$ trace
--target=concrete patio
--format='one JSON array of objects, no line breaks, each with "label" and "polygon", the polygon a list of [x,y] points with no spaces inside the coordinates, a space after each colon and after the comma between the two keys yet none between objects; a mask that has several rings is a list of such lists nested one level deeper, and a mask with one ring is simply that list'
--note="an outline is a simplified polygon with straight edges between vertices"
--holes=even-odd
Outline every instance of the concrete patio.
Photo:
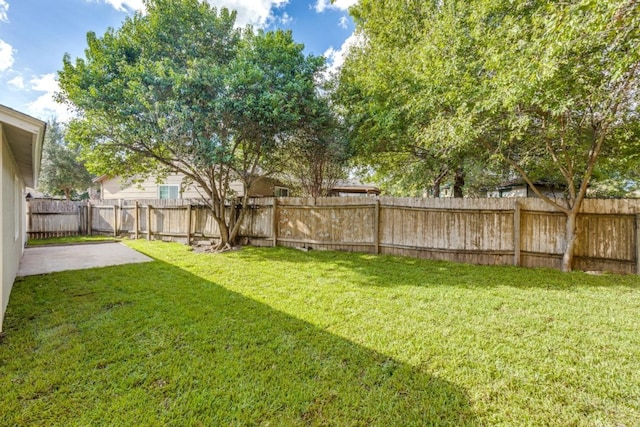
[{"label": "concrete patio", "polygon": [[65,245],[63,246],[51,245],[26,248],[17,276],[27,276],[62,271],[83,269],[152,261],[152,259],[120,243],[108,242],[110,243]]}]

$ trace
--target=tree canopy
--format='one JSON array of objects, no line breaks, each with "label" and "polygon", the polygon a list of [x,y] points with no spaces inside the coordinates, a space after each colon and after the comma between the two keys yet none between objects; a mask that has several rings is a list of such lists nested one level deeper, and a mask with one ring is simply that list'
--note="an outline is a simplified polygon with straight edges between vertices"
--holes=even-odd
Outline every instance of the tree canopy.
[{"label": "tree canopy", "polygon": [[232,180],[241,180],[244,187],[243,206],[247,205],[250,188],[257,179],[282,168],[281,159],[290,134],[298,130],[299,124],[317,101],[315,78],[324,66],[324,58],[304,55],[302,45],[295,42],[290,32],[278,31],[269,32],[235,28],[236,13],[225,8],[218,10],[200,0],[147,0],[146,13],[127,18],[119,29],[110,29],[101,37],[88,33],[85,58],[72,59],[65,55],[63,68],[58,74],[60,85],[59,99],[76,108],[79,117],[70,123],[68,138],[80,146],[82,155],[93,172],[127,177],[152,175],[161,178],[169,172],[181,172],[202,191],[203,201],[209,205],[220,229],[222,247],[235,241],[244,210],[234,226],[225,213],[226,207],[235,196],[229,187]]},{"label": "tree canopy", "polygon": [[[487,176],[517,174],[529,184],[539,196],[567,215],[563,270],[571,269],[576,230],[576,218],[593,175],[630,167],[627,162],[620,162],[626,153],[638,151],[638,124],[640,61],[640,4],[634,1],[594,0],[505,2],[500,0],[450,1],[426,1],[408,0],[403,2],[363,0],[352,10],[362,41],[347,60],[341,76],[340,96],[358,143],[370,157],[382,144],[385,152],[422,153],[430,160],[422,166],[436,177],[442,166],[452,167],[461,160],[479,162],[485,166]],[[561,200],[551,199],[538,190],[535,184],[541,178],[564,184],[567,196]]]},{"label": "tree canopy", "polygon": [[469,135],[468,117],[457,109],[468,97],[467,92],[474,90],[473,77],[476,73],[473,57],[474,41],[461,33],[457,34],[459,15],[453,4],[446,2],[409,0],[404,2],[363,0],[351,9],[360,42],[350,52],[342,69],[337,95],[338,103],[345,108],[345,116],[351,130],[350,136],[360,162],[372,168],[379,181],[402,192],[421,196],[427,190],[437,197],[444,181],[453,182],[459,197],[466,171],[474,171],[483,154],[478,151],[473,137]]},{"label": "tree canopy", "polygon": [[68,200],[80,197],[92,186],[92,177],[82,162],[78,160],[78,151],[70,148],[64,138],[64,126],[54,120],[48,123],[44,141],[40,176],[38,186],[39,190],[52,196],[63,196]]},{"label": "tree canopy", "polygon": [[[568,2],[535,1],[509,8],[486,1],[481,12],[486,18],[475,29],[485,37],[480,51],[484,72],[480,81],[476,113],[485,145],[498,159],[506,161],[532,188],[539,196],[567,215],[563,269],[569,270],[572,264],[578,214],[593,176],[608,167],[613,169],[631,147],[637,152],[640,139],[638,118],[640,70],[640,5],[630,1],[600,1],[576,0]],[[535,182],[538,177],[552,177],[566,186],[566,197],[562,200],[550,199],[536,189]]]},{"label": "tree canopy", "polygon": [[350,156],[350,148],[344,129],[332,108],[328,98],[320,96],[304,122],[300,123],[300,129],[290,136],[291,140],[288,144],[288,154],[283,176],[301,195],[315,198],[330,196],[333,188],[338,180],[347,177],[347,163]]}]

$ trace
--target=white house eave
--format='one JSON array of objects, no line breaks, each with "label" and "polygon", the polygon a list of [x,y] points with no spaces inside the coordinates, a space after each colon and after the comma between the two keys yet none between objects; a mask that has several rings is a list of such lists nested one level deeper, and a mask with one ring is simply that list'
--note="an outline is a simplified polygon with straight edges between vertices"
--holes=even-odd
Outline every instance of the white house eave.
[{"label": "white house eave", "polygon": [[46,123],[42,122],[43,126],[39,129],[38,133],[33,135],[32,153],[33,169],[32,173],[33,177],[33,185],[37,186],[38,181],[40,172],[44,139],[45,134],[46,130]]},{"label": "white house eave", "polygon": [[43,145],[46,128],[46,123],[35,118],[19,112],[3,105],[0,105],[0,124],[6,127],[7,131],[13,128],[19,132],[25,133],[31,136],[24,139],[20,138],[16,141],[10,138],[7,139],[10,148],[15,155],[20,173],[23,178],[26,185],[32,187],[37,185],[40,169]]},{"label": "white house eave", "polygon": [[0,119],[2,122],[33,134],[44,133],[42,129],[46,126],[45,122],[27,115],[19,112],[3,105],[0,105]]}]

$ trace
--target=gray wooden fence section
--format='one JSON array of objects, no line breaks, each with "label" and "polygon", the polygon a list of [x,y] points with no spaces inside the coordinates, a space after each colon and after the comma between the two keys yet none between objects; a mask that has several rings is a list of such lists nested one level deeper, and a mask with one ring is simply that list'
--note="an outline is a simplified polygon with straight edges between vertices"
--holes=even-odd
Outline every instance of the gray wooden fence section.
[{"label": "gray wooden fence section", "polygon": [[39,200],[27,202],[27,230],[28,238],[33,239],[52,237],[63,237],[81,235],[87,234],[88,230],[87,208],[85,202],[76,202],[49,200]]},{"label": "gray wooden fence section", "polygon": [[[565,242],[565,216],[541,200],[530,198],[504,199],[454,199],[374,198],[354,197],[313,199],[293,198],[263,198],[253,200],[242,224],[240,234],[244,244],[260,246],[286,246],[390,254],[482,264],[513,264],[522,266],[559,268]],[[31,202],[29,236],[41,237],[49,232],[126,235],[132,238],[173,240],[188,243],[219,238],[218,227],[207,208],[198,201],[172,201],[146,200],[95,205],[71,205],[47,216],[46,209]],[[577,222],[579,236],[575,251],[575,268],[585,270],[603,270],[627,273],[640,273],[639,235],[640,221],[640,200],[595,200],[587,199]],[[227,214],[233,215],[230,207]]]}]

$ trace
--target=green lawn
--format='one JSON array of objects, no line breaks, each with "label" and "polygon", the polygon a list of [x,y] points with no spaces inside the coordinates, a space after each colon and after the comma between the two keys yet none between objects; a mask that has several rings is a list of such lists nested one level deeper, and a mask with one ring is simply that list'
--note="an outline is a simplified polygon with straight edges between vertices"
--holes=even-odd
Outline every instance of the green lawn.
[{"label": "green lawn", "polygon": [[183,245],[133,240],[126,243],[158,260],[150,263],[21,278],[14,287],[4,325],[6,335],[0,347],[0,425],[312,425],[361,426],[487,425],[636,426],[640,416],[640,279],[634,276],[565,274],[556,271],[462,265],[394,257],[328,252],[249,248],[222,254],[196,254]]},{"label": "green lawn", "polygon": [[111,236],[101,236],[98,235],[94,236],[79,236],[57,237],[42,239],[29,239],[26,246],[58,245],[70,244],[87,243],[92,243],[108,241],[113,241],[115,237]]}]

